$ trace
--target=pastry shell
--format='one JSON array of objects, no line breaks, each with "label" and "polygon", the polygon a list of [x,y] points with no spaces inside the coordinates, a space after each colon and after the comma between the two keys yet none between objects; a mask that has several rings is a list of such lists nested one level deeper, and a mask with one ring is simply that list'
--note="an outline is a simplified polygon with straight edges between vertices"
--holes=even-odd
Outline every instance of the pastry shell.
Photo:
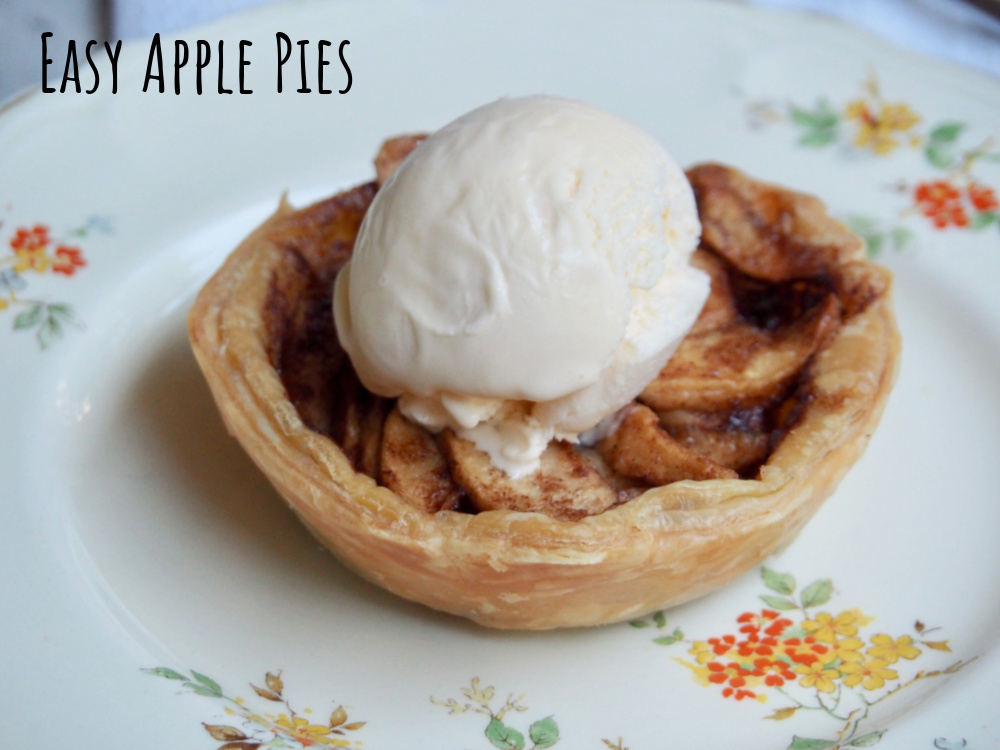
[{"label": "pastry shell", "polygon": [[617,622],[695,599],[731,581],[792,540],[862,453],[881,415],[896,374],[900,341],[890,303],[888,273],[864,261],[860,243],[847,256],[853,281],[870,277],[884,291],[840,327],[810,363],[811,398],[802,415],[753,479],[684,480],[649,490],[621,506],[575,521],[561,521],[542,514],[500,510],[477,513],[421,511],[355,468],[333,440],[307,427],[287,393],[277,365],[282,327],[308,272],[327,264],[328,279],[350,253],[353,235],[376,188],[370,183],[296,212],[283,201],[276,213],[244,240],[202,290],[188,318],[191,344],[228,428],[311,532],[348,566],[396,595],[497,628],[542,629]]}]

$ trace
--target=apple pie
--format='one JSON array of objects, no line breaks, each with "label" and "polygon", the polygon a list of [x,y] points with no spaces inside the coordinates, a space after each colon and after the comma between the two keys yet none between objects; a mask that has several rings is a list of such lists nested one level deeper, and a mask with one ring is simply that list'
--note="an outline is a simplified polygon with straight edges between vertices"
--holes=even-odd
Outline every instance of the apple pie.
[{"label": "apple pie", "polygon": [[473,444],[447,430],[434,435],[404,417],[394,402],[365,390],[337,339],[331,308],[332,285],[350,254],[359,225],[380,184],[420,141],[420,135],[388,141],[378,157],[378,179],[297,211],[285,203],[238,247],[201,292],[188,317],[192,345],[228,428],[313,534],[359,574],[403,597],[498,628],[539,629],[621,621],[699,597],[740,575],[792,540],[860,456],[879,420],[896,375],[900,341],[891,306],[889,273],[865,259],[862,243],[811,196],[756,181],[729,167],[708,163],[688,170],[704,232],[693,261],[712,277],[710,300],[669,363],[595,444],[550,443],[536,473],[512,480]]}]

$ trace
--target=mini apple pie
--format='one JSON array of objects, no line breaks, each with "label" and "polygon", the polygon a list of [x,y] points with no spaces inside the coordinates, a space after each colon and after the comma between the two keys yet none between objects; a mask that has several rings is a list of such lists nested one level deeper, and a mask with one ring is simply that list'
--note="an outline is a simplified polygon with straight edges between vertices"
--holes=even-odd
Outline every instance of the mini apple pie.
[{"label": "mini apple pie", "polygon": [[710,300],[668,364],[595,445],[550,442],[537,472],[512,480],[472,443],[447,430],[435,435],[405,418],[393,400],[376,396],[363,387],[338,341],[331,312],[331,290],[338,271],[349,257],[362,217],[381,183],[420,140],[411,137],[387,142],[378,161],[378,179],[298,211],[285,204],[239,246],[201,292],[188,320],[193,348],[229,429],[310,530],[349,567],[400,596],[495,627],[529,629],[590,625],[624,620],[699,597],[740,575],[792,540],[863,451],[881,415],[895,377],[900,343],[890,303],[890,276],[864,259],[861,242],[810,196],[755,181],[731,168],[708,163],[689,170],[704,233],[693,262],[711,276]]}]

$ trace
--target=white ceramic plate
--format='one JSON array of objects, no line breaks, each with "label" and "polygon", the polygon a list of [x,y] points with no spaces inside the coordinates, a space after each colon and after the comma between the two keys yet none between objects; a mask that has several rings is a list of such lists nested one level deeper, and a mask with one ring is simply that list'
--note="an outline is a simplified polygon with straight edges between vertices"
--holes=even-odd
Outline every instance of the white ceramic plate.
[{"label": "white ceramic plate", "polygon": [[[1000,598],[1000,296],[1000,220],[997,216],[1000,83],[886,47],[860,32],[815,19],[714,3],[455,3],[291,3],[184,34],[185,41],[225,39],[225,85],[235,90],[239,39],[253,41],[246,83],[254,95],[218,95],[210,66],[205,95],[195,96],[193,63],[182,70],[182,95],[171,93],[173,44],[164,39],[167,93],[141,92],[149,45],[125,47],[115,96],[104,78],[97,94],[33,94],[9,103],[0,117],[0,603],[0,702],[4,747],[289,748],[336,745],[375,748],[663,748],[996,747]],[[524,634],[491,632],[395,599],[345,571],[309,537],[224,430],[186,343],[184,317],[196,291],[242,236],[270,212],[285,189],[298,204],[370,178],[369,161],[383,136],[434,127],[498,95],[546,92],[587,99],[648,128],[685,164],[712,158],[823,197],[836,215],[853,220],[897,278],[898,313],[905,341],[902,376],[867,455],[792,547],[760,569],[704,600],[637,623],[582,631]],[[343,39],[353,81],[346,95],[275,91],[275,34],[308,40],[310,78],[318,39],[332,41],[328,81],[342,89],[346,76],[334,53]],[[67,40],[53,40],[51,76],[61,77]]]}]

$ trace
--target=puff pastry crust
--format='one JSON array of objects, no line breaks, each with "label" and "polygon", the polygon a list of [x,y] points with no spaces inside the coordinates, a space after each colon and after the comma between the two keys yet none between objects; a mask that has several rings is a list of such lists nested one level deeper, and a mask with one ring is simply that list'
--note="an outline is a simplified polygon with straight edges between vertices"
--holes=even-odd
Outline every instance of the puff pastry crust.
[{"label": "puff pastry crust", "polygon": [[[431,509],[418,507],[356,468],[376,460],[377,448],[363,430],[340,444],[317,428],[338,405],[320,398],[309,400],[311,414],[301,414],[282,379],[284,332],[297,316],[323,312],[336,271],[349,256],[358,225],[378,186],[367,184],[298,211],[283,202],[275,214],[241,243],[201,292],[189,316],[189,339],[227,426],[311,532],[350,568],[399,596],[497,628],[528,629],[586,626],[624,620],[700,597],[747,571],[793,539],[860,456],[879,420],[896,375],[900,341],[891,306],[889,273],[865,260],[860,241],[830,217],[816,198],[760,183],[720,165],[704,165],[689,172],[698,196],[706,243],[736,267],[778,282],[821,273],[837,287],[844,302],[843,321],[808,362],[810,396],[797,420],[752,478],[723,477],[670,482],[601,512],[574,520],[561,520],[542,513],[500,509],[472,513],[455,510],[447,503]],[[317,337],[297,359],[297,368],[322,368],[329,358],[344,357],[338,347]],[[359,412],[356,420],[385,419],[384,406]],[[766,254],[779,255],[760,270],[758,260]]]}]

